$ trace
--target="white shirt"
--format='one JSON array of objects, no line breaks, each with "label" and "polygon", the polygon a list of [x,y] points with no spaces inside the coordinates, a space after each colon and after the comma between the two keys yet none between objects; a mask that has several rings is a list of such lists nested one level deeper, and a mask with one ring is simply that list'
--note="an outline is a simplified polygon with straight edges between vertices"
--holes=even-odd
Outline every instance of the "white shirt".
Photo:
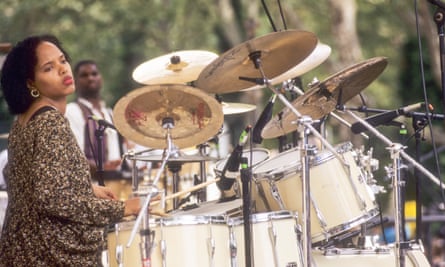
[{"label": "white shirt", "polygon": [[[84,150],[85,146],[85,128],[86,122],[82,111],[77,102],[72,102],[67,104],[65,115],[65,117],[69,120],[70,126],[81,149]],[[119,145],[119,138],[118,134],[115,130],[110,128],[106,128],[105,132],[107,144],[108,151],[106,161],[115,160],[121,159],[122,157]],[[94,115],[107,121],[111,123],[113,122],[112,116],[112,112],[111,108],[107,108],[104,102],[102,100],[100,110],[94,108],[92,104],[85,99],[79,97],[78,101],[82,103],[92,111]]]}]

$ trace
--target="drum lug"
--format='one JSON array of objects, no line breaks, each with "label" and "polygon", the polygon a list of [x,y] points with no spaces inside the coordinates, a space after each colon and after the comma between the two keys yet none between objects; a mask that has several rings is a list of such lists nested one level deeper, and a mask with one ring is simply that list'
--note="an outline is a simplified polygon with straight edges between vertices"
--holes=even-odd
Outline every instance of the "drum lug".
[{"label": "drum lug", "polygon": [[207,241],[208,250],[209,256],[210,264],[209,266],[213,267],[214,265],[215,246],[215,241],[213,237],[209,237]]},{"label": "drum lug", "polygon": [[161,252],[162,258],[162,263],[163,267],[166,267],[167,263],[166,261],[167,259],[166,255],[167,251],[166,242],[165,240],[161,240],[160,243]]},{"label": "drum lug", "polygon": [[231,267],[236,267],[237,265],[236,261],[237,255],[237,245],[234,233],[233,226],[230,226],[229,239],[230,252],[231,262]]},{"label": "drum lug", "polygon": [[286,210],[286,208],[280,194],[278,189],[276,185],[273,181],[269,181],[271,193],[273,197],[278,203],[280,207],[281,210]]}]

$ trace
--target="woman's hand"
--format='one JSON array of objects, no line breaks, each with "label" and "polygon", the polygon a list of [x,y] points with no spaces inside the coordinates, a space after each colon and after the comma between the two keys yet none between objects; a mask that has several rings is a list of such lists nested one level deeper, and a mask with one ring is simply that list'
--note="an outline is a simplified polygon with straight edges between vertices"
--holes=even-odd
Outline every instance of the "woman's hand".
[{"label": "woman's hand", "polygon": [[110,188],[102,186],[97,185],[93,185],[93,190],[96,197],[103,199],[117,200],[117,198],[113,191]]}]

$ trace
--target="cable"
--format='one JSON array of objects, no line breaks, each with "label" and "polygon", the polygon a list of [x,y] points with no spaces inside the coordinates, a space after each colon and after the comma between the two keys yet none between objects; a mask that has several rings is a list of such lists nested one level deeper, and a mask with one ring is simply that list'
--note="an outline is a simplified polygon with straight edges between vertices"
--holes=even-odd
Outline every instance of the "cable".
[{"label": "cable", "polygon": [[[440,167],[439,163],[437,150],[434,137],[431,118],[430,117],[429,104],[428,97],[426,91],[426,84],[425,79],[424,64],[422,48],[422,43],[420,35],[419,18],[417,0],[414,0],[415,17],[416,23],[416,30],[418,42],[419,50],[420,70],[421,72],[422,88],[424,96],[425,107],[425,111],[428,123],[429,128],[431,129],[430,134],[431,141],[433,148],[434,157],[437,171],[440,183],[440,188],[442,188],[442,183]],[[441,194],[442,202],[445,202],[445,197],[444,192],[445,191],[441,190]]]},{"label": "cable", "polygon": [[281,1],[279,0],[277,0],[279,8],[280,14],[282,21],[284,29],[287,30],[287,27],[284,15],[281,4]]},{"label": "cable", "polygon": [[277,33],[277,30],[273,21],[271,17],[270,13],[264,0],[262,0],[263,7],[269,20],[272,27],[275,33],[276,31]]}]

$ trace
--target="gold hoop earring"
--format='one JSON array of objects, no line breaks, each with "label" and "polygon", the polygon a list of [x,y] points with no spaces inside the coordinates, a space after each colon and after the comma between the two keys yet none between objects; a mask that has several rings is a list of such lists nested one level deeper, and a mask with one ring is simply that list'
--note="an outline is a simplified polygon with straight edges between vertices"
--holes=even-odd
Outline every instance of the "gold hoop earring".
[{"label": "gold hoop earring", "polygon": [[38,98],[40,95],[39,91],[35,88],[32,88],[30,91],[31,96],[35,98]]}]

